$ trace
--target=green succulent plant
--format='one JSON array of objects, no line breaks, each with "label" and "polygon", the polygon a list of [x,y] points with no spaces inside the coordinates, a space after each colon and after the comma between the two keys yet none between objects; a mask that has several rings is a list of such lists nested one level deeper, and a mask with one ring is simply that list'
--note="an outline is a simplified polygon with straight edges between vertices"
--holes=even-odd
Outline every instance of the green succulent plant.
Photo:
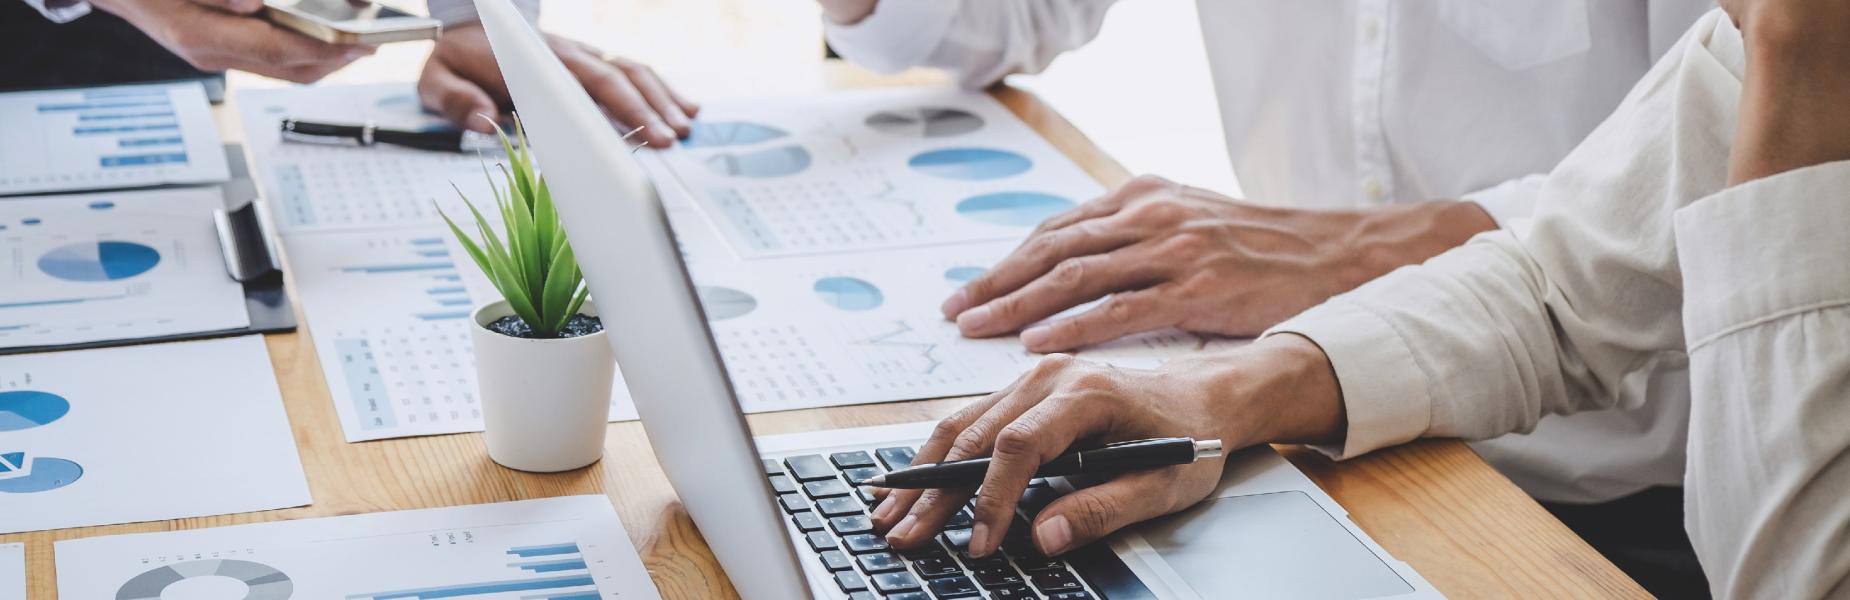
[{"label": "green succulent plant", "polygon": [[457,188],[457,192],[471,212],[481,240],[473,239],[439,207],[438,212],[476,264],[481,268],[517,316],[531,328],[536,337],[556,337],[581,307],[589,293],[543,176],[536,170],[523,128],[516,117],[515,125],[518,148],[497,123],[496,133],[509,161],[499,165],[504,184],[498,186],[484,161],[484,176],[488,178],[504,231],[498,236],[471,200]]}]

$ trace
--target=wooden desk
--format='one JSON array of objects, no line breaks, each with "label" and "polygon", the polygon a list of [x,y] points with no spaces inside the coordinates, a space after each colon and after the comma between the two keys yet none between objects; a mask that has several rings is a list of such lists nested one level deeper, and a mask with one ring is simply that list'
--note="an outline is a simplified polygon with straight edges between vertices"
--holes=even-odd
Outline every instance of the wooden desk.
[{"label": "wooden desk", "polygon": [[[569,473],[538,475],[502,469],[488,459],[479,433],[346,444],[306,327],[298,333],[268,336],[267,343],[315,501],[312,506],[285,510],[0,536],[0,542],[26,541],[30,599],[55,599],[53,541],[100,535],[199,528],[257,522],[594,493],[610,497],[663,595],[668,598],[722,598],[736,595],[660,470],[639,423],[611,424],[603,462]],[[1353,519],[1398,558],[1410,563],[1444,593],[1457,598],[1524,596],[1597,597],[1647,597],[1643,590],[1458,441],[1423,441],[1337,465],[1301,447],[1280,450],[1350,511]],[[748,421],[758,435],[928,420],[948,414],[960,400],[934,400],[753,415]],[[994,93],[1003,103],[1105,185],[1121,184],[1130,175],[1064,120],[1028,94],[1004,88]],[[938,81],[928,75],[878,79],[844,65],[829,64],[798,80],[829,88]],[[404,80],[415,76],[416,62],[374,70],[371,77],[343,76],[341,80]],[[233,106],[219,107],[219,122],[229,139],[242,139]],[[233,89],[253,81],[246,76],[233,76]]]}]

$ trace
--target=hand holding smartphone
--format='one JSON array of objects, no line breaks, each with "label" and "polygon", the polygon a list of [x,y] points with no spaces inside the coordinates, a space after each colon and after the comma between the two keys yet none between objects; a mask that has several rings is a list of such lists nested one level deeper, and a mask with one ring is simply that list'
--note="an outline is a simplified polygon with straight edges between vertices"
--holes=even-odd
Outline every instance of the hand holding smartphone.
[{"label": "hand holding smartphone", "polygon": [[273,22],[327,43],[374,45],[395,42],[436,39],[441,32],[441,22],[365,0],[265,0],[264,14]]}]

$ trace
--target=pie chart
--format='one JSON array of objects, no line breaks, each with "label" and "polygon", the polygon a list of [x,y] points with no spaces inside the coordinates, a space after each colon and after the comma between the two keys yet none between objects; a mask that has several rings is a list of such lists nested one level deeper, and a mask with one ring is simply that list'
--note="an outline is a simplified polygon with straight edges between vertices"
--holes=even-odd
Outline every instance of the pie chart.
[{"label": "pie chart", "polygon": [[946,281],[956,285],[963,285],[973,280],[986,272],[986,268],[971,266],[957,266],[947,269],[943,274]]},{"label": "pie chart", "polygon": [[1024,156],[1008,151],[978,148],[952,148],[930,151],[916,155],[908,160],[908,165],[917,170],[940,178],[963,180],[987,180],[1008,177],[1028,171],[1032,166],[1032,162]]},{"label": "pie chart", "polygon": [[912,137],[935,138],[954,136],[975,131],[982,128],[985,122],[979,117],[963,109],[926,107],[917,109],[879,112],[868,117],[864,122],[869,128],[888,134]]},{"label": "pie chart", "polygon": [[39,391],[0,391],[0,432],[24,430],[49,424],[59,419],[69,412],[69,403],[63,398],[57,395]]},{"label": "pie chart", "polygon": [[152,247],[138,243],[123,241],[102,241],[73,243],[54,248],[39,259],[37,265],[40,270],[53,277],[69,281],[94,282],[122,280],[147,272],[156,266],[161,260],[161,254]]},{"label": "pie chart", "polygon": [[130,579],[119,588],[115,596],[115,600],[160,600],[168,587],[185,580],[198,578],[221,577],[241,582],[247,588],[243,600],[288,600],[294,592],[293,582],[286,574],[268,565],[250,561],[230,559],[206,559],[182,562],[149,570]]},{"label": "pie chart", "polygon": [[979,195],[960,201],[954,209],[957,213],[968,218],[997,225],[1021,227],[1032,227],[1051,217],[1075,206],[1074,202],[1062,197],[1043,193],[1011,191]]},{"label": "pie chart", "polygon": [[61,458],[45,457],[36,457],[32,459],[30,474],[22,477],[5,477],[8,473],[19,470],[20,465],[14,464],[24,458],[24,452],[0,454],[0,493],[33,493],[49,491],[64,487],[80,479],[83,474],[83,468],[75,462]]},{"label": "pie chart", "polygon": [[718,286],[698,286],[697,293],[709,321],[720,321],[740,317],[750,313],[757,307],[757,302],[750,294],[736,289]]},{"label": "pie chart", "polygon": [[885,298],[879,288],[866,281],[851,277],[827,277],[817,280],[813,286],[813,291],[826,303],[844,311],[863,311],[877,308],[883,304]]},{"label": "pie chart", "polygon": [[718,154],[707,158],[705,162],[708,168],[718,174],[736,177],[767,178],[791,175],[805,170],[811,163],[811,154],[801,146],[791,145],[753,151]]},{"label": "pie chart", "polygon": [[744,145],[757,143],[785,137],[787,133],[780,129],[756,123],[746,122],[697,122],[692,125],[690,135],[679,142],[686,148],[705,148]]}]

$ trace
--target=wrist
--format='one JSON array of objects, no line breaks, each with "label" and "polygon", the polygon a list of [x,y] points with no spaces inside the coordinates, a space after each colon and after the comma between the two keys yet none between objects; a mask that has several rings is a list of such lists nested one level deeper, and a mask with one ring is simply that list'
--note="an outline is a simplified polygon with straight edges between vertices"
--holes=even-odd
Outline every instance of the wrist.
[{"label": "wrist", "polygon": [[1207,391],[1210,410],[1229,449],[1265,443],[1338,443],[1345,437],[1347,424],[1340,385],[1326,355],[1315,342],[1295,334],[1281,334],[1265,337],[1233,352],[1187,361],[1172,361],[1164,366],[1179,372],[1206,374],[1207,381],[1199,388]]},{"label": "wrist", "polygon": [[1352,289],[1402,266],[1418,264],[1462,244],[1478,233],[1497,229],[1496,223],[1483,208],[1472,202],[1437,200],[1407,205],[1358,210],[1348,235],[1339,245],[1347,251],[1342,275],[1344,290]]}]

